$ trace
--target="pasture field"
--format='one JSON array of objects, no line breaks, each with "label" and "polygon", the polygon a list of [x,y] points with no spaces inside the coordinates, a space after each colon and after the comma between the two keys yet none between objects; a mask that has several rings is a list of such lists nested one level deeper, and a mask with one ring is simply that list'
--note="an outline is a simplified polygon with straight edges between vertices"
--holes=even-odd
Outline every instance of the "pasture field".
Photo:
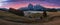
[{"label": "pasture field", "polygon": [[[0,25],[60,25],[60,12],[47,12],[48,17],[53,17],[53,21],[46,22],[42,23],[34,23],[33,24],[32,19],[29,18],[24,16],[19,16],[8,12],[2,11],[0,11]],[[43,15],[42,14],[42,16],[43,16]],[[34,20],[33,19],[33,21],[34,21]],[[20,24],[20,22],[21,22],[21,23]]]}]

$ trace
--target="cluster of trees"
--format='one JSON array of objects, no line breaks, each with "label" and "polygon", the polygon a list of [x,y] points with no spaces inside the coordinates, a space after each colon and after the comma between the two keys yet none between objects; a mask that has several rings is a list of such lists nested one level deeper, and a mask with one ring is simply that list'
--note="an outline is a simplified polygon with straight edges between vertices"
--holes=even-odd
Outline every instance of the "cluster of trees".
[{"label": "cluster of trees", "polygon": [[20,10],[17,10],[13,8],[9,8],[9,12],[10,12],[17,15],[22,16],[24,16],[24,12]]}]

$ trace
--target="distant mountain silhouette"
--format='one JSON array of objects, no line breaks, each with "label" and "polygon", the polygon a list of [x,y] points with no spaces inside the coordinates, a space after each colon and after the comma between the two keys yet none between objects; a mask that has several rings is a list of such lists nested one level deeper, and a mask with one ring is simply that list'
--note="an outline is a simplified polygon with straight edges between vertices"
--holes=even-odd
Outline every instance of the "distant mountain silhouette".
[{"label": "distant mountain silhouette", "polygon": [[4,8],[0,8],[0,10],[4,11],[8,11],[10,9]]},{"label": "distant mountain silhouette", "polygon": [[27,11],[44,11],[42,10],[47,9],[41,6],[42,5],[37,5],[33,6],[32,4],[29,4],[28,7],[23,7],[18,9],[18,10]]}]

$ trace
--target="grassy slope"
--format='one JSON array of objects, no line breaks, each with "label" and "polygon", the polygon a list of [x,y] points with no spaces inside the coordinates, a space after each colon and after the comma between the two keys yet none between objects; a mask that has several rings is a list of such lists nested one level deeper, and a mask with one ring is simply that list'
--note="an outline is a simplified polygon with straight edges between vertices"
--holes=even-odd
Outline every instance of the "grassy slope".
[{"label": "grassy slope", "polygon": [[35,21],[36,20],[32,19],[22,16],[19,16],[8,12],[2,11],[0,11],[0,18],[5,20],[14,22],[18,22],[21,23],[19,22],[24,23],[31,23]]},{"label": "grassy slope", "polygon": [[0,11],[0,18],[5,20],[17,22],[17,21],[22,22],[20,21],[28,22],[32,22],[29,18],[22,16],[18,16],[14,14],[8,12]]},{"label": "grassy slope", "polygon": [[0,11],[0,17],[3,16],[1,17],[11,18],[15,19],[24,18],[22,16],[18,16],[8,12]]},{"label": "grassy slope", "polygon": [[[43,24],[39,23],[39,24],[23,24],[23,23],[10,22],[10,20],[14,20],[14,21],[22,21],[23,19],[24,21],[30,21],[29,18],[23,16],[18,16],[8,12],[0,11],[0,17],[1,19],[0,19],[0,25],[40,25],[41,24],[41,25],[60,25],[60,19],[59,20],[58,19],[56,20],[45,23],[42,23]],[[49,15],[52,15],[53,18],[53,15],[55,16],[57,15],[57,16],[60,16],[59,14],[60,14],[59,12],[58,13],[55,12],[54,14],[53,13],[48,13]],[[6,20],[9,20],[9,21],[6,21]],[[55,13],[57,13],[55,14]],[[53,15],[52,14],[53,14]],[[4,19],[4,20],[3,19]],[[17,20],[18,19],[18,20]]]}]

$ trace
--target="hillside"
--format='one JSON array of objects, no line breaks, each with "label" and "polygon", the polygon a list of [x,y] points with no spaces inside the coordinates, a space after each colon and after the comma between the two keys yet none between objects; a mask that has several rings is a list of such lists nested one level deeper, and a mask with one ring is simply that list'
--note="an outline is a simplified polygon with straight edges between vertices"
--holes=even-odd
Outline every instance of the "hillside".
[{"label": "hillside", "polygon": [[8,12],[2,11],[0,11],[0,19],[3,19],[8,21],[17,22],[17,21],[25,23],[22,21],[29,22],[30,20],[30,19],[26,17],[22,16],[19,16]]},{"label": "hillside", "polygon": [[53,21],[51,21],[43,23],[36,23],[34,24],[31,19],[23,16],[19,16],[8,12],[2,11],[0,11],[0,25],[60,25],[60,14],[59,16],[60,12],[52,12],[46,13],[50,16],[48,17],[52,17],[53,19]]}]

